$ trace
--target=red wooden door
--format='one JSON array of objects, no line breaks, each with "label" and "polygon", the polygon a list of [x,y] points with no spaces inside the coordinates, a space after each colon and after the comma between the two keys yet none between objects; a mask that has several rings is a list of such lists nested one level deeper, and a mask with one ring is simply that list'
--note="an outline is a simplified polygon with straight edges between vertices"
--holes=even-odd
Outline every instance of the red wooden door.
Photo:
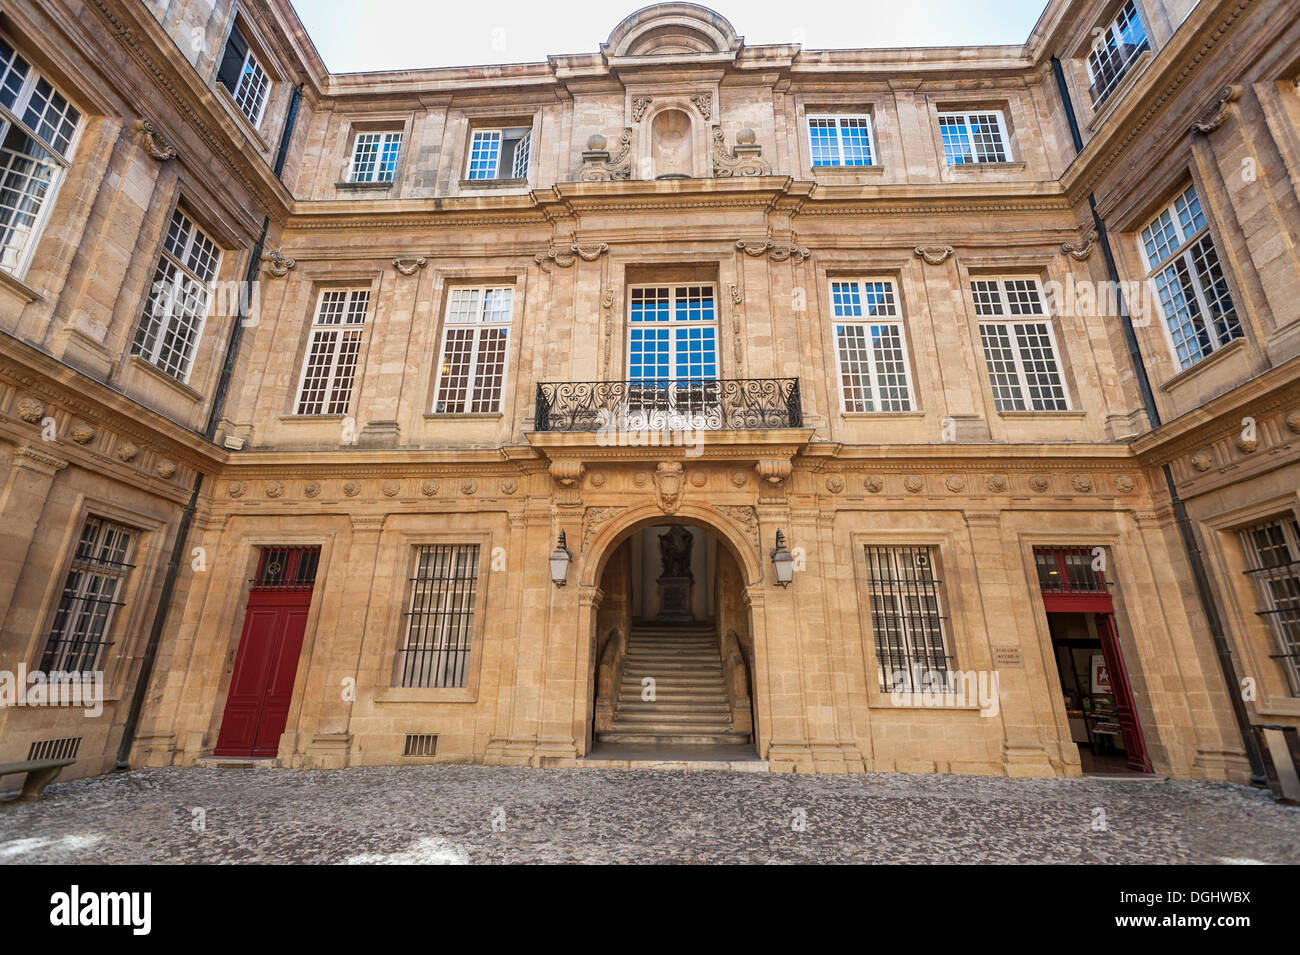
[{"label": "red wooden door", "polygon": [[1113,613],[1097,613],[1095,618],[1107,669],[1109,674],[1116,711],[1116,721],[1119,725],[1125,748],[1128,767],[1135,772],[1148,773],[1152,770],[1136,714],[1136,708],[1121,649]]},{"label": "red wooden door", "polygon": [[244,624],[215,753],[219,756],[275,756],[286,724],[313,586],[318,550],[303,548],[267,548],[260,558],[257,578],[252,581]]}]

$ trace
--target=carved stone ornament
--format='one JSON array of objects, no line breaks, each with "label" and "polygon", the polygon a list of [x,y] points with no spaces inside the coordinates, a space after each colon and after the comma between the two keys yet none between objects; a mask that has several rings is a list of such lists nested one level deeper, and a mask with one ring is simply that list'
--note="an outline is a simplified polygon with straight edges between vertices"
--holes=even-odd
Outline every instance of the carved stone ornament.
[{"label": "carved stone ornament", "polygon": [[660,462],[656,467],[654,478],[658,504],[665,513],[672,514],[676,512],[680,506],[684,482],[683,477],[683,468],[681,462],[673,461],[671,462]]},{"label": "carved stone ornament", "polygon": [[837,494],[841,493],[844,489],[845,485],[844,478],[839,475],[828,475],[825,481],[825,485],[828,491]]},{"label": "carved stone ornament", "polygon": [[271,481],[266,484],[265,489],[266,496],[270,498],[279,498],[283,496],[285,492],[285,486],[282,482],[276,481]]},{"label": "carved stone ornament", "polygon": [[1126,475],[1120,475],[1115,477],[1113,482],[1116,490],[1122,493],[1129,493],[1133,491],[1135,487],[1135,481],[1130,477]]},{"label": "carved stone ornament", "polygon": [[653,100],[653,96],[634,96],[631,100],[631,118],[634,123],[639,123]]},{"label": "carved stone ornament", "polygon": [[1191,456],[1190,462],[1194,469],[1200,472],[1208,471],[1213,466],[1213,459],[1207,450],[1201,450]]},{"label": "carved stone ornament", "polygon": [[937,266],[943,264],[950,257],[954,254],[955,250],[952,246],[945,246],[939,247],[916,247],[914,251],[915,255],[921,257],[928,264]]},{"label": "carved stone ornament", "polygon": [[810,257],[810,251],[807,247],[792,246],[777,246],[773,240],[768,239],[760,243],[748,242],[742,239],[735,244],[737,249],[752,257],[760,257],[767,254],[772,261],[783,261],[790,259],[796,264],[801,263]]},{"label": "carved stone ornament", "polygon": [[1093,483],[1091,477],[1086,474],[1077,474],[1072,477],[1071,484],[1074,490],[1078,493],[1090,493],[1093,489]]},{"label": "carved stone ornament", "polygon": [[245,481],[240,480],[232,482],[228,485],[227,492],[230,497],[236,499],[241,498],[247,492],[248,486]]},{"label": "carved stone ornament", "polygon": [[709,93],[691,95],[690,99],[692,103],[707,122],[712,119],[712,95]]},{"label": "carved stone ornament", "polygon": [[16,409],[19,419],[29,423],[36,423],[40,422],[45,413],[45,407],[43,403],[36,399],[29,397],[24,397],[17,402]]},{"label": "carved stone ornament", "polygon": [[1294,433],[1300,434],[1300,410],[1296,410],[1288,414],[1285,419],[1285,423],[1288,429]]},{"label": "carved stone ornament", "polygon": [[274,277],[283,277],[290,271],[296,268],[296,260],[283,254],[282,251],[276,250],[262,254],[262,261],[267,263],[265,271]]},{"label": "carved stone ornament", "polygon": [[395,497],[400,491],[400,483],[395,480],[390,480],[385,482],[382,488],[382,493],[387,497]]},{"label": "carved stone ornament", "polygon": [[626,128],[620,136],[620,150],[613,159],[609,159],[609,153],[604,150],[603,141],[598,149],[589,149],[583,153],[583,166],[579,174],[579,180],[585,182],[614,181],[624,181],[630,179],[631,159],[631,128]]},{"label": "carved stone ornament", "polygon": [[606,475],[602,472],[595,472],[590,476],[589,481],[590,485],[594,488],[599,488],[605,485],[607,480]]},{"label": "carved stone ornament", "polygon": [[311,481],[306,484],[304,488],[304,493],[307,498],[314,499],[320,496],[322,489],[321,484],[315,481]]},{"label": "carved stone ornament", "polygon": [[1240,86],[1231,85],[1222,89],[1215,103],[1200,120],[1192,123],[1190,128],[1192,132],[1208,135],[1222,126],[1227,120],[1231,113],[1230,104],[1238,99],[1242,91]]},{"label": "carved stone ornament", "polygon": [[514,478],[507,478],[501,482],[500,489],[501,493],[508,496],[515,494],[518,489],[518,481]]},{"label": "carved stone ornament", "polygon": [[745,529],[746,536],[754,547],[758,549],[760,545],[759,523],[755,509],[749,505],[719,505],[718,509]]},{"label": "carved stone ornament", "polygon": [[1061,245],[1061,251],[1076,260],[1081,261],[1086,260],[1091,254],[1099,237],[1097,230],[1093,229],[1083,234],[1079,240],[1074,242],[1066,242]]},{"label": "carved stone ornament", "polygon": [[957,493],[963,490],[965,486],[965,478],[959,475],[951,475],[945,479],[945,485],[948,490],[953,493]]},{"label": "carved stone ornament", "polygon": [[743,488],[748,482],[748,475],[742,471],[733,471],[730,476],[730,481],[732,485],[738,488]]},{"label": "carved stone ornament", "polygon": [[343,492],[348,497],[355,497],[360,493],[361,487],[360,482],[354,480],[346,482],[343,486]]},{"label": "carved stone ornament", "polygon": [[177,464],[169,459],[161,459],[157,464],[155,468],[156,473],[164,479],[170,479],[177,473]]},{"label": "carved stone ornament", "polygon": [[581,550],[585,552],[590,540],[600,527],[627,509],[622,506],[609,506],[588,508],[585,513],[584,518],[585,523],[582,540]]},{"label": "carved stone ornament", "polygon": [[139,452],[138,446],[133,443],[128,441],[119,445],[116,450],[116,455],[122,462],[129,462],[135,459]]},{"label": "carved stone ornament", "polygon": [[922,478],[918,476],[912,475],[904,478],[904,487],[910,493],[919,493],[924,487],[924,482]]},{"label": "carved stone ornament", "polygon": [[151,158],[161,162],[175,159],[178,154],[176,149],[161,134],[153,122],[146,119],[138,120],[138,127],[142,132],[145,149]]},{"label": "carved stone ornament", "polygon": [[1028,484],[1031,490],[1040,494],[1047,492],[1050,486],[1049,479],[1043,475],[1034,475],[1029,478]]},{"label": "carved stone ornament", "polygon": [[869,475],[864,480],[864,486],[868,492],[875,494],[883,490],[884,486],[884,481],[882,477],[878,475]]},{"label": "carved stone ornament", "polygon": [[436,480],[426,479],[421,483],[421,492],[424,496],[429,497],[435,496],[439,490],[439,484]]},{"label": "carved stone ornament", "polygon": [[649,475],[643,471],[634,472],[633,479],[633,484],[637,487],[644,487],[650,480]]},{"label": "carved stone ornament", "polygon": [[765,176],[771,174],[771,166],[761,158],[761,147],[752,143],[745,145],[741,143],[741,137],[747,134],[752,138],[753,130],[743,129],[737,134],[737,146],[733,149],[727,147],[723,130],[718,126],[713,132],[713,175],[720,178],[735,177]]},{"label": "carved stone ornament", "polygon": [[84,445],[89,444],[96,436],[96,430],[91,426],[83,422],[79,422],[69,431],[73,441],[79,444]]},{"label": "carved stone ornament", "polygon": [[1006,491],[1007,487],[1007,482],[1006,478],[1000,475],[991,475],[986,478],[985,485],[986,489],[991,493],[1000,494]]},{"label": "carved stone ornament", "polygon": [[415,257],[403,257],[395,258],[392,262],[395,269],[403,276],[411,276],[416,272],[426,267],[428,258],[421,256]]},{"label": "carved stone ornament", "polygon": [[762,482],[774,487],[779,487],[786,481],[792,472],[792,465],[789,460],[781,459],[761,459],[756,465],[756,469]]},{"label": "carved stone ornament", "polygon": [[469,478],[465,478],[460,485],[460,489],[463,495],[473,495],[478,489],[478,484],[476,480]]},{"label": "carved stone ornament", "polygon": [[551,272],[554,267],[567,268],[573,266],[579,257],[585,261],[594,261],[609,250],[609,244],[602,242],[595,246],[583,248],[578,242],[573,242],[567,250],[558,250],[553,247],[549,249],[544,253],[537,253],[534,258],[544,272]]},{"label": "carved stone ornament", "polygon": [[697,488],[703,488],[707,482],[707,475],[702,471],[697,470],[692,472],[691,473],[689,479],[691,485]]}]

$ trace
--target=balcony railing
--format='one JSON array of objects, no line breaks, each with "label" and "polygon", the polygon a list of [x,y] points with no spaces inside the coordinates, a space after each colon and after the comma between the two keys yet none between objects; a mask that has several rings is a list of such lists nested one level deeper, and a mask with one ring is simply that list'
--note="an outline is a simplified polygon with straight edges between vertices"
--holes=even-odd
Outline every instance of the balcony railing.
[{"label": "balcony railing", "polygon": [[568,432],[704,430],[750,430],[796,428],[803,426],[798,378],[769,379],[681,379],[538,383],[534,427],[537,432]]}]

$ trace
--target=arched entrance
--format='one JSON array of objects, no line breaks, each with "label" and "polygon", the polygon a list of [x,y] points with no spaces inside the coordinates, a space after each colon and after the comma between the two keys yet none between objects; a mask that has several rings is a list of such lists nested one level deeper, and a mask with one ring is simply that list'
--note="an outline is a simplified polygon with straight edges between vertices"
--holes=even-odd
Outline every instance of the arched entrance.
[{"label": "arched entrance", "polygon": [[600,599],[592,611],[592,665],[588,689],[587,753],[593,757],[640,754],[653,758],[747,758],[756,756],[761,733],[755,674],[762,644],[761,621],[756,627],[752,596],[762,570],[753,544],[725,522],[705,518],[705,508],[691,508],[670,516],[648,507],[600,535],[584,556],[583,581],[599,582]]}]

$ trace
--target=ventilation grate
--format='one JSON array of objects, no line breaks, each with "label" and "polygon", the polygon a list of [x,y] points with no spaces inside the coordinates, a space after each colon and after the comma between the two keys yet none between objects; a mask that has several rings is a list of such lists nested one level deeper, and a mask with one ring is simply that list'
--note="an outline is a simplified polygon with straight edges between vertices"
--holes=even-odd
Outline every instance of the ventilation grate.
[{"label": "ventilation grate", "polygon": [[28,760],[60,759],[76,758],[82,740],[81,736],[68,738],[39,740],[31,742],[28,755]]},{"label": "ventilation grate", "polygon": [[403,756],[408,757],[430,757],[436,755],[438,734],[405,734],[405,746]]}]

